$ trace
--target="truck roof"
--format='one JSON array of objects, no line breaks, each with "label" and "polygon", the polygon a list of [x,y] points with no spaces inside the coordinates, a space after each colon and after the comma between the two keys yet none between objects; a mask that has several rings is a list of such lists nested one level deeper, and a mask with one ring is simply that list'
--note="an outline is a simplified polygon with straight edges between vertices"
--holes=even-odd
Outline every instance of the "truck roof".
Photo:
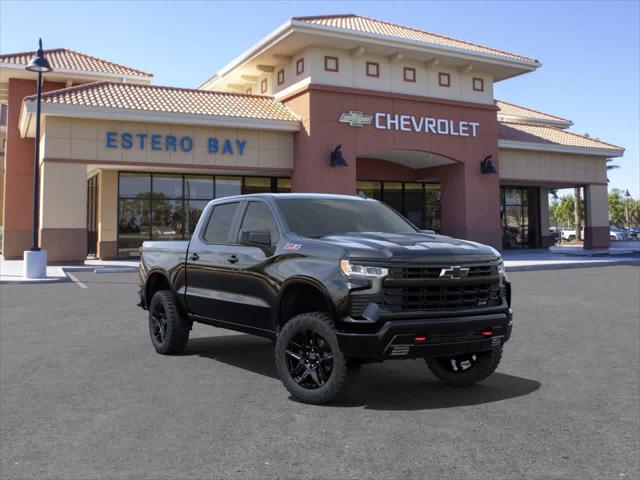
[{"label": "truck roof", "polygon": [[328,194],[320,193],[257,193],[251,194],[238,195],[230,197],[222,197],[226,200],[234,198],[240,199],[245,198],[262,198],[285,199],[317,199],[321,198],[328,199],[338,199],[361,200],[368,200],[360,196],[352,195]]}]

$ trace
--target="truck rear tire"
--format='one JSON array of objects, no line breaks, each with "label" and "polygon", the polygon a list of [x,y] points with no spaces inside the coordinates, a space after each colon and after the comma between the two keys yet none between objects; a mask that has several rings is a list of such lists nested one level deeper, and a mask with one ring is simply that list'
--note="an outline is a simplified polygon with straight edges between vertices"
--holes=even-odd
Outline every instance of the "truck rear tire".
[{"label": "truck rear tire", "polygon": [[149,328],[151,340],[157,353],[164,354],[178,354],[183,351],[188,341],[191,325],[179,313],[172,292],[167,290],[156,291],[149,306]]},{"label": "truck rear tire", "polygon": [[431,371],[439,380],[448,385],[464,387],[472,385],[485,379],[491,375],[496,369],[501,359],[502,353],[502,347],[500,346],[488,351],[450,357],[426,358],[427,365]]},{"label": "truck rear tire", "polygon": [[327,315],[321,312],[299,314],[288,321],[278,335],[275,350],[275,362],[278,373],[284,385],[294,398],[306,404],[324,404],[338,399],[347,392],[357,369],[349,367],[345,358],[339,348],[333,323]]}]

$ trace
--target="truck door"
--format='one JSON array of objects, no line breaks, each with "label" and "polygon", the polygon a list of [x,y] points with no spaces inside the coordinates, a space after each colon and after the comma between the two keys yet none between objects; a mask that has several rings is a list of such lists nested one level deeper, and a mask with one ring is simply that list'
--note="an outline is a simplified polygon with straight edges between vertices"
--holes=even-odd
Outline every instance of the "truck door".
[{"label": "truck door", "polygon": [[234,272],[233,266],[237,258],[236,247],[231,244],[231,236],[236,230],[240,208],[240,201],[216,204],[208,214],[204,228],[199,229],[192,238],[190,243],[186,261],[186,298],[190,311],[199,316],[216,320],[235,323],[236,310],[233,306],[238,302],[231,292],[230,285]]},{"label": "truck door", "polygon": [[[247,203],[241,218],[234,249],[237,260],[231,268],[235,271],[233,277],[229,279],[228,287],[232,296],[238,302],[229,308],[233,310],[234,321],[252,329],[274,331],[275,327],[271,314],[277,298],[277,288],[276,281],[268,276],[268,270],[278,242],[281,237],[280,230],[271,209],[267,203],[259,200],[252,200]],[[261,242],[252,242],[250,238],[260,238]],[[266,243],[267,238],[271,241]]]}]

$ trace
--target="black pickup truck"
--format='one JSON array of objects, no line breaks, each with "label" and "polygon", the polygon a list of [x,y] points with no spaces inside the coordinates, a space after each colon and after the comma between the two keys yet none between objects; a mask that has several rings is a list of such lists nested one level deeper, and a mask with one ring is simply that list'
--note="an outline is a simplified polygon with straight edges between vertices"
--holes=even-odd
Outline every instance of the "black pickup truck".
[{"label": "black pickup truck", "polygon": [[143,243],[140,265],[140,306],[149,311],[150,338],[158,354],[178,354],[185,348],[194,321],[269,338],[275,343],[275,366],[285,386],[294,397],[303,402],[317,404],[329,402],[343,394],[362,364],[390,359],[423,358],[434,375],[447,384],[459,386],[471,385],[493,374],[500,360],[504,343],[509,339],[512,327],[511,290],[499,252],[491,247],[422,231],[386,205],[375,200],[349,196],[309,194],[257,194],[216,199],[207,205],[189,242],[155,241]]}]

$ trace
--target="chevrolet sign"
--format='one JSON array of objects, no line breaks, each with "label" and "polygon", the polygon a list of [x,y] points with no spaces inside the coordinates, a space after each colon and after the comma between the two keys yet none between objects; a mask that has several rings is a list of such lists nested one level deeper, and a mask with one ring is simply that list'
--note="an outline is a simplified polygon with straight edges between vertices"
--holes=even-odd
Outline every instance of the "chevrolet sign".
[{"label": "chevrolet sign", "polygon": [[347,112],[343,112],[339,118],[339,122],[343,123],[347,123],[353,127],[361,127],[365,125],[369,125],[372,123],[373,115],[369,115],[359,111],[351,111]]}]

